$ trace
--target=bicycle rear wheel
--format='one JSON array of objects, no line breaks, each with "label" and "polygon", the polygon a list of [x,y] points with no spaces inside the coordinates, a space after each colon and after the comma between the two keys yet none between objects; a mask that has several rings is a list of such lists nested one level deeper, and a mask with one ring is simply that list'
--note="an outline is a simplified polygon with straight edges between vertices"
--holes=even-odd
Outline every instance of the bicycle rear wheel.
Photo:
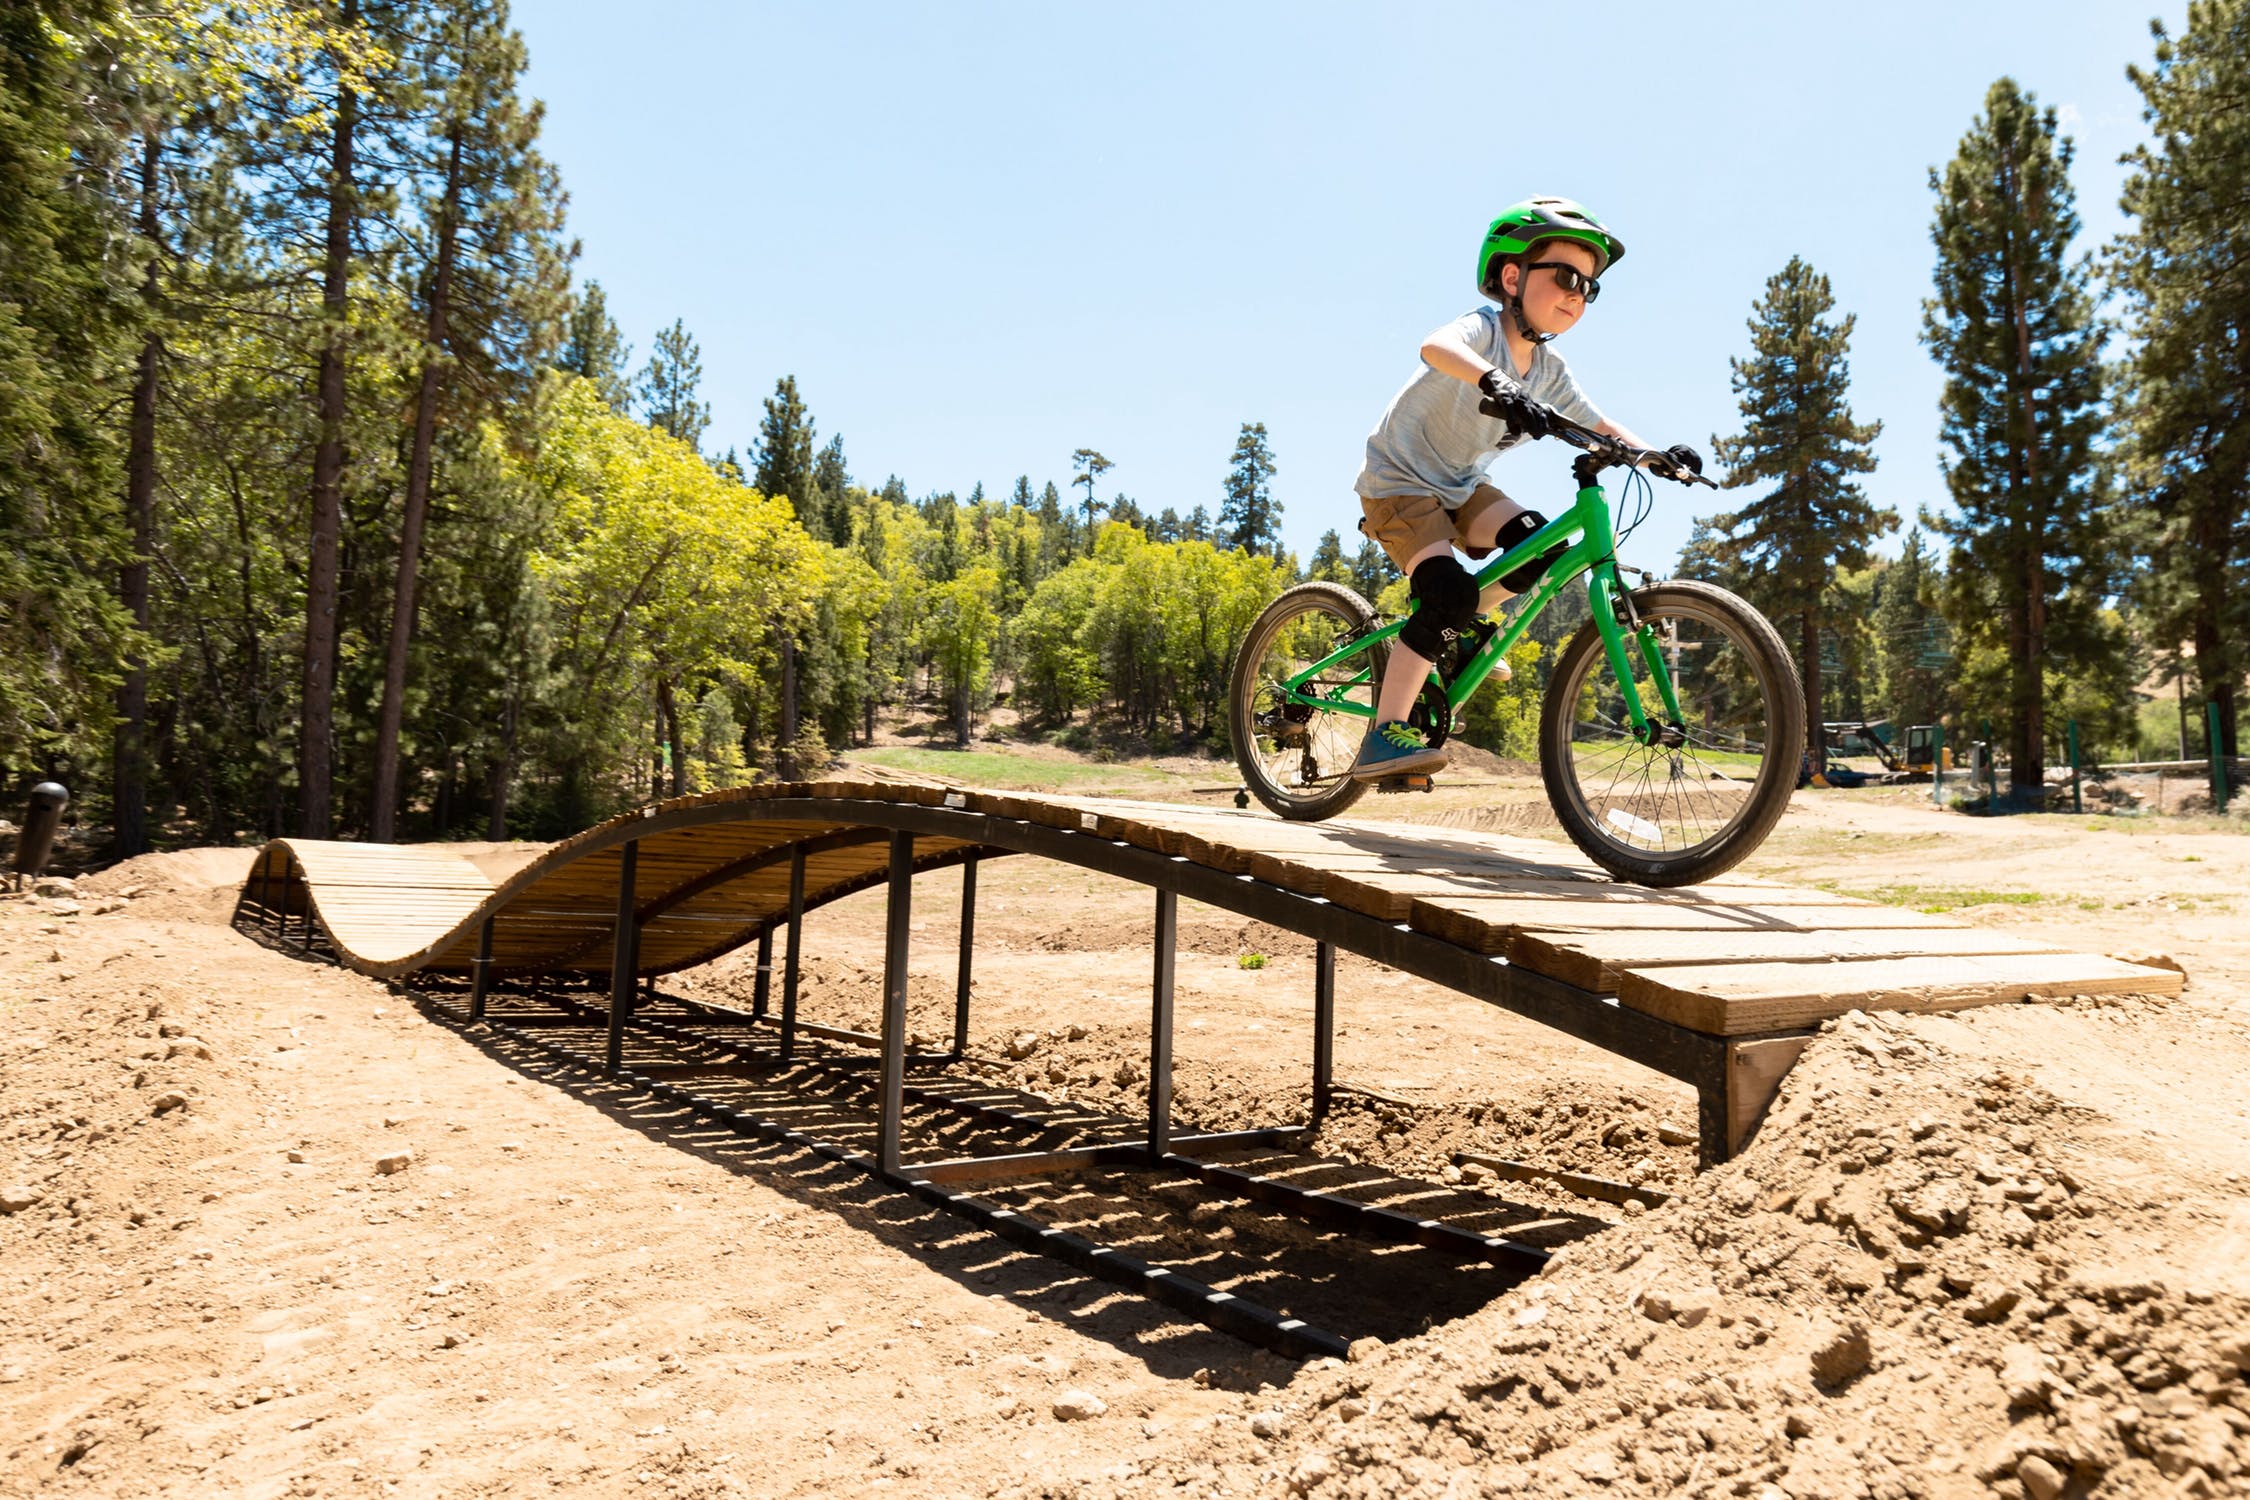
[{"label": "bicycle rear wheel", "polygon": [[1369,726],[1386,650],[1374,646],[1348,657],[1302,685],[1306,694],[1362,706],[1366,715],[1321,708],[1290,699],[1282,691],[1282,684],[1375,628],[1374,611],[1354,590],[1317,580],[1286,590],[1255,619],[1237,652],[1230,691],[1230,733],[1237,762],[1249,790],[1268,808],[1289,819],[1318,820],[1337,815],[1358,800],[1366,788],[1348,775]]},{"label": "bicycle rear wheel", "polygon": [[[1633,732],[1598,630],[1589,621],[1558,656],[1543,705],[1540,741],[1542,770],[1552,808],[1575,844],[1614,876],[1652,886],[1676,886],[1710,878],[1740,862],[1762,842],[1782,814],[1796,783],[1804,740],[1804,711],[1798,674],[1773,626],[1743,599],[1709,584],[1681,581],[1646,587],[1631,595],[1640,620],[1653,628],[1682,710],[1679,744],[1646,743]],[[1627,640],[1632,684],[1652,725],[1663,727],[1666,711],[1637,641]]]}]

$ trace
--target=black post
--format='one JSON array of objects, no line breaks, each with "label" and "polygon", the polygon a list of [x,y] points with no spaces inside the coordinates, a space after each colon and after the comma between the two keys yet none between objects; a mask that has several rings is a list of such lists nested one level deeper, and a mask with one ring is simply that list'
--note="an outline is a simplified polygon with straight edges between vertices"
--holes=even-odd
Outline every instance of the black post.
[{"label": "black post", "polygon": [[773,929],[768,925],[759,932],[752,1010],[752,1015],[762,1018],[768,1014],[773,952]]},{"label": "black post", "polygon": [[972,853],[962,863],[962,891],[960,917],[959,956],[952,1056],[958,1058],[965,1055],[970,1015],[975,906],[979,857]]},{"label": "black post", "polygon": [[1156,897],[1148,1131],[1148,1149],[1153,1159],[1169,1153],[1171,1136],[1170,1106],[1171,1102],[1177,895],[1169,890],[1158,890]]},{"label": "black post", "polygon": [[891,835],[881,1038],[880,1081],[877,1156],[880,1171],[893,1174],[900,1170],[903,1105],[903,1082],[907,1006],[909,926],[914,835],[897,831]]},{"label": "black post", "polygon": [[637,867],[638,840],[623,844],[615,922],[607,1041],[606,1072],[613,1077],[621,1071],[624,1029],[634,1001],[637,936],[635,887]]},{"label": "black post", "polygon": [[486,1011],[494,940],[495,918],[489,917],[481,924],[478,950],[474,962],[472,991],[468,1016],[472,1022],[483,1021]]},{"label": "black post", "polygon": [[801,934],[804,905],[805,859],[801,842],[792,852],[789,891],[787,940],[779,1046],[779,1055],[784,1061],[792,1057],[796,1038],[800,964]]},{"label": "black post", "polygon": [[1315,1122],[1325,1117],[1331,1107],[1333,1074],[1335,1004],[1335,952],[1333,944],[1323,941],[1316,944],[1316,971],[1313,1064],[1312,1110]]}]

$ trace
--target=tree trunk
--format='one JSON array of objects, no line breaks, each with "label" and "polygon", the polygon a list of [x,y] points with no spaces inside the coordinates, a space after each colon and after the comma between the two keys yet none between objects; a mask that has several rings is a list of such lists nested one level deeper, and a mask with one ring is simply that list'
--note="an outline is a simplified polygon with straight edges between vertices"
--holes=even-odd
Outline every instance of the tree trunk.
[{"label": "tree trunk", "polygon": [[777,778],[785,780],[796,780],[799,774],[794,751],[798,735],[798,691],[795,649],[792,636],[784,632],[780,639],[781,665],[781,689],[775,760]]},{"label": "tree trunk", "polygon": [[[340,577],[341,501],[346,405],[345,337],[352,229],[355,218],[354,137],[358,114],[357,94],[348,87],[341,90],[334,128],[324,257],[323,336],[317,379],[318,438],[311,498],[300,741],[299,834],[324,839],[331,830],[335,677]],[[358,0],[345,0],[341,20],[348,27],[358,20]]]},{"label": "tree trunk", "polygon": [[[160,269],[157,198],[161,151],[161,133],[152,126],[143,136],[139,230],[150,258],[142,284],[143,309],[150,322],[141,343],[130,401],[126,504],[132,539],[130,554],[120,571],[120,602],[144,635],[150,624],[149,559],[153,552],[156,412],[162,343],[157,317]],[[149,851],[147,819],[147,666],[136,650],[117,692],[118,721],[113,744],[113,824],[116,855],[122,859]]]},{"label": "tree trunk", "polygon": [[387,646],[385,675],[376,740],[370,838],[378,843],[393,841],[400,788],[399,751],[410,642],[415,620],[419,559],[429,503],[436,408],[445,354],[450,291],[457,240],[462,147],[460,123],[451,127],[445,189],[440,209],[438,249],[429,300],[425,351],[418,392],[397,565],[394,605]]},{"label": "tree trunk", "polygon": [[[658,728],[669,763],[669,794],[673,796],[685,795],[684,749],[676,700],[671,679],[659,675],[656,685],[656,695]],[[666,794],[666,779],[661,765],[654,785],[657,799],[661,800]]]},{"label": "tree trunk", "polygon": [[1801,613],[1801,651],[1803,663],[1802,680],[1806,720],[1806,752],[1812,773],[1825,774],[1826,752],[1824,725],[1822,667],[1820,653],[1818,609],[1808,606]]},{"label": "tree trunk", "polygon": [[517,693],[511,690],[505,702],[499,754],[490,762],[488,773],[488,812],[487,838],[496,841],[507,838],[507,810],[512,779],[512,765],[518,716]]}]

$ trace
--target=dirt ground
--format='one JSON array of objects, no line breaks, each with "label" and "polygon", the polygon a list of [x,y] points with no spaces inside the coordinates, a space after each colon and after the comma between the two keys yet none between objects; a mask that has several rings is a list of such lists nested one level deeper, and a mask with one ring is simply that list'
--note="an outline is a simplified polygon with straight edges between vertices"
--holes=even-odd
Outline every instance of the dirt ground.
[{"label": "dirt ground", "polygon": [[[1358,1339],[1352,1360],[1293,1365],[981,1234],[806,1154],[715,1132],[441,1022],[405,992],[250,941],[225,925],[248,850],[159,854],[83,879],[73,894],[0,903],[0,1495],[1356,1495],[2094,1496],[2250,1494],[2250,926],[2250,837],[2211,819],[1980,819],[1932,810],[1909,790],[1805,794],[1751,868],[2116,953],[2167,954],[2191,976],[2184,996],[2012,1005],[1941,1017],[1846,1017],[1813,1044],[1748,1153],[1698,1178],[1686,1088],[1529,1024],[1351,958],[1339,968],[1338,1103],[1316,1146],[1355,1171],[1424,1181],[1435,1210],[1565,1250],[1528,1281],[1347,1246],[1230,1204],[1102,1173],[1022,1190],[1032,1211],[1237,1286]],[[972,1049],[977,1077],[1128,1115],[1145,1095],[1149,892],[1017,857],[983,868]],[[1184,1129],[1306,1118],[1313,955],[1306,940],[1182,907],[1176,1112]],[[873,1019],[882,940],[880,893],[809,917],[806,1016],[848,1026]],[[1361,814],[1540,831],[1535,787],[1498,766],[1436,795],[1364,801]],[[958,876],[917,884],[912,1026],[933,1039],[950,1028]],[[1460,1172],[1465,1149],[1637,1183],[1656,1207],[1589,1201]],[[709,999],[748,994],[744,953],[670,986]],[[531,851],[500,845],[475,852],[496,873]]]}]

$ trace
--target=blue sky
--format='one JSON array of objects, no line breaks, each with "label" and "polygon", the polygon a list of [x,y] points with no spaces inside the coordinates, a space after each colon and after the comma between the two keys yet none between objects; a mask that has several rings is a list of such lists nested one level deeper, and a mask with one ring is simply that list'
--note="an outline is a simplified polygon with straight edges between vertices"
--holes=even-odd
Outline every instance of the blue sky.
[{"label": "blue sky", "polygon": [[[1948,159],[1994,78],[2009,73],[2063,114],[2089,247],[2118,230],[2119,155],[2143,138],[2138,99],[2123,69],[2150,56],[2149,16],[2178,28],[2185,5],[2086,0],[1889,5],[1139,4],[642,4],[517,0],[548,144],[571,196],[571,227],[640,361],[656,329],[682,317],[702,345],[711,451],[748,447],[776,378],[795,373],[823,437],[841,432],[854,479],[873,486],[895,472],[913,493],[1068,480],[1072,449],[1097,447],[1117,465],[1104,483],[1150,508],[1215,506],[1240,423],[1268,425],[1289,543],[1305,553],[1326,526],[1352,534],[1361,446],[1430,329],[1474,305],[1473,252],[1487,220],[1513,199],[1549,191],[1585,200],[1628,244],[1597,308],[1558,346],[1597,403],[1653,441],[1706,444],[1736,418],[1726,360],[1746,350],[1745,319],[1766,278],[1797,253],[1831,276],[1842,308],[1855,314],[1854,409],[1885,424],[1869,493],[1907,518],[1941,498],[1934,367],[1917,341],[1930,270],[1928,168]],[[1659,486],[1659,511],[1624,551],[1627,562],[1667,567],[1712,494]],[[1548,442],[1503,458],[1495,475],[1518,498],[1550,510],[1568,500],[1567,450]]]}]

